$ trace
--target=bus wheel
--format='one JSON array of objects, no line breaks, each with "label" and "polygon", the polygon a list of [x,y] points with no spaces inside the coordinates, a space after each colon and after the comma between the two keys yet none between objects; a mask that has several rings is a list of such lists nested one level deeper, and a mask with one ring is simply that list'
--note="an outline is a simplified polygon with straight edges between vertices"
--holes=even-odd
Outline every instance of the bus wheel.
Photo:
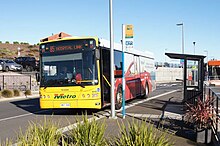
[{"label": "bus wheel", "polygon": [[122,89],[120,88],[118,88],[116,96],[116,100],[115,109],[118,110],[122,107]]},{"label": "bus wheel", "polygon": [[149,91],[148,84],[146,82],[145,88],[145,92],[143,96],[144,100],[145,99],[149,97]]}]

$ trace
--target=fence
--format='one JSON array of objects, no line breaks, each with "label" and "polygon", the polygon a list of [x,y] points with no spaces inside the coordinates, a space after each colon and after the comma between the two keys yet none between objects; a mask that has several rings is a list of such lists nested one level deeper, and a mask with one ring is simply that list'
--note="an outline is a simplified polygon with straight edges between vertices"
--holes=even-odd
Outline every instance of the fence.
[{"label": "fence", "polygon": [[39,90],[39,86],[35,78],[35,75],[31,74],[29,75],[25,75],[21,74],[23,75],[0,75],[0,90],[9,89],[13,90],[14,89],[18,89],[22,91],[28,90],[37,91]]},{"label": "fence", "polygon": [[218,87],[207,87],[207,90],[206,90],[208,93],[207,92],[208,96],[208,97],[212,97],[214,100],[214,102],[212,102],[212,106],[214,107],[212,110],[213,114],[214,112],[216,116],[215,117],[211,117],[213,118],[213,122],[212,126],[214,134],[218,140],[218,141],[220,145],[220,134],[219,123],[220,125],[219,120],[219,109],[220,105],[219,107],[220,95],[220,88]]}]

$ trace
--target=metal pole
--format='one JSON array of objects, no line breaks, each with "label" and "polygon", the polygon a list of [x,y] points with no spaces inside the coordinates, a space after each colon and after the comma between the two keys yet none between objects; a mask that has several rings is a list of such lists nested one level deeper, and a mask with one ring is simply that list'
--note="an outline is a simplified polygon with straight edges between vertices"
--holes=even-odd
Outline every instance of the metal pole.
[{"label": "metal pole", "polygon": [[[194,73],[193,76],[194,74],[193,79],[193,84],[195,85],[196,80],[195,76],[196,78],[196,61],[194,61],[194,70],[193,71]],[[195,54],[195,46],[196,42],[193,42],[194,48],[194,56]],[[198,75],[198,72],[197,73]]]},{"label": "metal pole", "polygon": [[183,23],[180,23],[175,25],[180,26],[181,26],[182,36],[182,54],[184,54],[184,32]]},{"label": "metal pole", "polygon": [[[180,23],[175,25],[180,26],[181,26],[182,36],[182,54],[184,54],[184,34],[183,23]],[[186,95],[185,96],[186,93],[185,92],[186,88],[185,90],[186,82],[184,80],[185,80],[185,76],[187,75],[184,75],[185,73],[184,67],[187,67],[184,65],[188,64],[186,63],[186,59],[184,59],[183,70],[183,81],[184,93],[184,100]]]},{"label": "metal pole", "polygon": [[3,91],[4,89],[4,85],[5,83],[4,80],[5,82],[4,78],[5,76],[3,74]]},{"label": "metal pole", "polygon": [[184,33],[183,22],[182,25],[182,54],[184,54]]},{"label": "metal pole", "polygon": [[30,90],[32,90],[31,87],[31,83],[32,85],[31,80],[31,74],[30,76]]},{"label": "metal pole", "polygon": [[195,54],[195,46],[196,42],[193,42],[194,48],[194,56]]},{"label": "metal pole", "polygon": [[111,116],[112,118],[116,118],[115,115],[115,105],[114,90],[114,47],[113,32],[113,27],[112,12],[112,0],[109,0],[109,8],[110,12],[109,10],[110,18],[110,69],[111,73],[110,71],[111,78],[110,76],[111,80],[111,93],[110,91],[111,99]]},{"label": "metal pole", "polygon": [[124,33],[125,29],[125,25],[122,25],[122,111],[123,119],[125,119],[125,83],[124,68],[124,52],[125,42],[124,44],[125,40],[125,31]]}]

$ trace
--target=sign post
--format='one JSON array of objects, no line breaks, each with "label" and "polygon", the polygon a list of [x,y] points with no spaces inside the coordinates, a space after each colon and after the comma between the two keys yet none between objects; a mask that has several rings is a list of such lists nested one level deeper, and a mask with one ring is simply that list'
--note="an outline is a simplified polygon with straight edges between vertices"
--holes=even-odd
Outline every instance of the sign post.
[{"label": "sign post", "polygon": [[125,117],[125,112],[126,114],[125,109],[125,75],[124,60],[124,51],[133,49],[133,25],[124,25],[123,23],[122,28],[122,114],[124,119]]},{"label": "sign post", "polygon": [[134,43],[133,36],[133,25],[125,25],[125,31],[124,29],[125,33],[125,38],[124,36],[125,40],[125,49],[128,50],[132,50],[133,48],[133,41]]}]

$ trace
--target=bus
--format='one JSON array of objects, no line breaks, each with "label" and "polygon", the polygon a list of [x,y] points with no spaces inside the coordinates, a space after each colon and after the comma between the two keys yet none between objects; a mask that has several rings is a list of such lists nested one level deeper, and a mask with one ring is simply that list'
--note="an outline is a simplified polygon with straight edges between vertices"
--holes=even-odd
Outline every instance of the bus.
[{"label": "bus", "polygon": [[219,86],[220,84],[220,60],[212,60],[208,61],[208,73],[207,71],[208,79],[208,84],[210,85]]},{"label": "bus", "polygon": [[[110,41],[96,37],[67,37],[59,39],[41,42],[40,45],[40,73],[38,79],[40,82],[40,109],[59,108],[82,108],[99,109],[110,105],[110,90],[111,86],[110,81]],[[153,91],[156,87],[155,79],[154,60],[153,53],[147,52],[142,52],[135,50],[125,51],[125,61],[124,65],[125,69],[125,80],[126,84],[125,91],[125,99],[128,100],[138,97],[136,96],[148,97],[149,93]],[[122,45],[120,44],[114,43],[114,72],[115,82],[114,86],[115,108],[120,109],[122,105]],[[65,66],[67,72],[64,77],[62,71]]]}]

